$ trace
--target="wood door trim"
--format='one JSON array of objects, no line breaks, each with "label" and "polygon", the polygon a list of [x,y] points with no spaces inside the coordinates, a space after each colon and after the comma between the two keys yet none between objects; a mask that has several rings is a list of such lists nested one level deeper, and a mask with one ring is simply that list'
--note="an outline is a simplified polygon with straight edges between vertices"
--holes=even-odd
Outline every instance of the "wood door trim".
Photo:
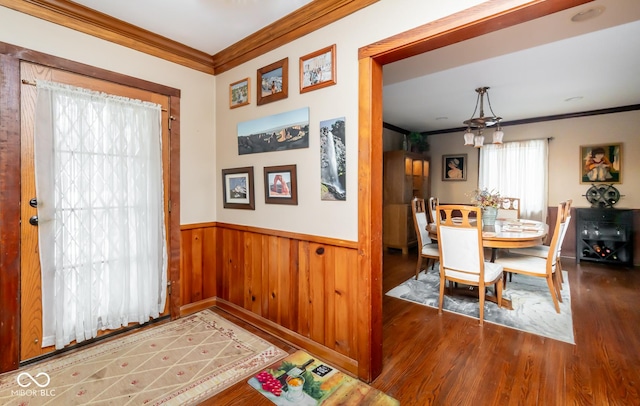
[{"label": "wood door trim", "polygon": [[[171,206],[169,217],[169,277],[173,284],[179,285],[180,229],[179,225],[180,211],[179,173],[180,117],[180,90],[140,79],[98,68],[0,42],[0,67],[3,73],[0,77],[0,175],[0,184],[3,192],[0,198],[0,243],[2,247],[0,258],[0,306],[3,310],[0,314],[0,348],[3,348],[3,355],[0,359],[0,373],[18,368],[20,361],[20,253],[20,195],[20,156],[21,152],[20,137],[20,61],[26,61],[91,77],[168,96],[170,109],[169,114],[173,117],[170,136],[169,199]],[[168,310],[174,319],[180,316],[180,289],[173,289]]]}]

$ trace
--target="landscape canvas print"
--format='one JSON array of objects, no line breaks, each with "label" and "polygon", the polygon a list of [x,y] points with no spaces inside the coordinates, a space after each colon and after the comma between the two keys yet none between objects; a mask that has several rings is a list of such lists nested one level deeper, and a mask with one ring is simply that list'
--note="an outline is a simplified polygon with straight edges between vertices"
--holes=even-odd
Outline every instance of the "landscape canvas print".
[{"label": "landscape canvas print", "polygon": [[345,117],[320,121],[321,186],[321,200],[337,200],[342,201],[346,200],[346,172]]},{"label": "landscape canvas print", "polygon": [[299,109],[262,118],[244,122],[238,123],[238,151],[239,155],[265,152],[280,151],[292,149],[309,148],[309,107]]}]

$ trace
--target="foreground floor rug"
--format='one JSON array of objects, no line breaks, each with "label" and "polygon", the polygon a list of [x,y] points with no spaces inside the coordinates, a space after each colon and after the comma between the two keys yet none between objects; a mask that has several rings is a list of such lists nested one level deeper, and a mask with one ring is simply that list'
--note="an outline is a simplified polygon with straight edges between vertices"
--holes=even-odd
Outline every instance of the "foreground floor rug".
[{"label": "foreground floor rug", "polygon": [[248,383],[254,388],[275,404],[281,406],[328,406],[332,405],[351,406],[398,406],[399,402],[395,399],[376,389],[362,382],[343,373],[334,367],[318,360],[304,351],[298,351],[286,358],[280,363],[268,369],[264,369],[249,379]]},{"label": "foreground floor rug", "polygon": [[208,310],[204,310],[168,323],[147,329],[54,359],[26,367],[0,376],[0,405],[192,405],[206,399],[285,357],[287,353]]},{"label": "foreground floor rug", "polygon": [[[567,273],[563,271],[564,279],[563,288],[561,292],[563,301],[560,305],[560,314],[556,313],[545,278],[513,274],[513,280],[508,282],[502,296],[511,300],[513,310],[498,308],[497,304],[486,301],[484,313],[485,321],[569,343],[575,344],[571,308],[569,283]],[[387,295],[438,309],[439,289],[440,281],[437,268],[426,273],[421,272],[417,281],[414,277],[389,291]],[[461,296],[450,296],[445,293],[443,308],[447,311],[478,318],[479,314],[478,299],[473,297]]]}]

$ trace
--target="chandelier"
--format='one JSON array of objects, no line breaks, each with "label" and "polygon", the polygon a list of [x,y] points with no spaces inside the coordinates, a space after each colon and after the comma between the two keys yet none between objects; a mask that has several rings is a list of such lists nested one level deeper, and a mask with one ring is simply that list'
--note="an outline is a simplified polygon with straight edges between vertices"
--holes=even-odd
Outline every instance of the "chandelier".
[{"label": "chandelier", "polygon": [[[481,87],[474,90],[478,93],[475,110],[473,112],[472,117],[463,123],[467,125],[467,129],[464,135],[465,144],[479,148],[484,145],[484,137],[483,132],[485,128],[497,124],[497,127],[493,134],[493,144],[502,144],[503,132],[500,125],[502,118],[495,115],[491,107],[488,91],[489,87]],[[484,96],[486,95],[489,108],[492,115],[485,117],[484,112]],[[479,117],[473,117],[476,113],[479,104]]]}]

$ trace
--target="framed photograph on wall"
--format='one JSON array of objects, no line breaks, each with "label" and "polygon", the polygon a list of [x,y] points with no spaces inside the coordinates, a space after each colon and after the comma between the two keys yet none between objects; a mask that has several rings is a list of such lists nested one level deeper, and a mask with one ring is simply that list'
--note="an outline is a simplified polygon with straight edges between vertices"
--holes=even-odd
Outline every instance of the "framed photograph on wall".
[{"label": "framed photograph on wall", "polygon": [[288,97],[288,57],[281,60],[257,70],[257,105],[263,105],[275,101],[284,99]]},{"label": "framed photograph on wall", "polygon": [[466,181],[467,177],[467,169],[466,165],[467,161],[467,154],[461,154],[457,155],[443,155],[442,160],[442,181]]},{"label": "framed photograph on wall", "polygon": [[581,174],[580,183],[608,183],[613,184],[618,183],[622,183],[622,165],[621,161],[622,151],[622,144],[617,143],[613,144],[605,144],[580,146],[580,172]]},{"label": "framed photograph on wall", "polygon": [[254,176],[253,167],[243,167],[239,168],[222,169],[223,201],[223,208],[255,210],[254,185]]},{"label": "framed photograph on wall", "polygon": [[297,182],[296,165],[284,165],[280,166],[264,167],[265,195],[265,203],[270,204],[281,204],[298,205],[297,192]]},{"label": "framed photograph on wall", "polygon": [[246,78],[239,81],[230,84],[229,89],[229,106],[231,109],[250,104],[250,78]]},{"label": "framed photograph on wall", "polygon": [[299,62],[300,82],[300,93],[307,92],[337,84],[336,71],[336,44],[327,47],[301,57]]}]

